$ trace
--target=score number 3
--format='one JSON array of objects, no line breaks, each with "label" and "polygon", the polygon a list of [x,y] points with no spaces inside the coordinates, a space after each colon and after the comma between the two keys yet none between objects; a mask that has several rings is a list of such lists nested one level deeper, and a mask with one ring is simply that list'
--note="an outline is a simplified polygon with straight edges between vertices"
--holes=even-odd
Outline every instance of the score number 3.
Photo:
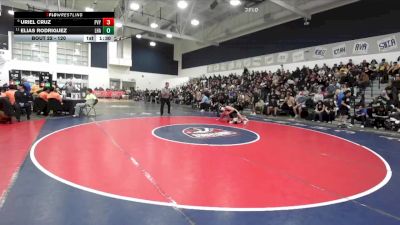
[{"label": "score number 3", "polygon": [[114,26],[114,18],[103,18],[103,26]]}]

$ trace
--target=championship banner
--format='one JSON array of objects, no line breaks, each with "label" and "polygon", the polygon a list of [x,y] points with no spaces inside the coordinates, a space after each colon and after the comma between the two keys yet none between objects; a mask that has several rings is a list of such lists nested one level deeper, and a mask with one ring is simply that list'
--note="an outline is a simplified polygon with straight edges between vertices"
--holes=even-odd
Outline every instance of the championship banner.
[{"label": "championship banner", "polygon": [[214,72],[213,69],[213,65],[208,65],[207,68],[207,73],[210,73]]},{"label": "championship banner", "polygon": [[397,43],[395,35],[393,35],[379,40],[377,41],[378,47],[380,52],[384,52],[389,51],[395,49],[397,49]]},{"label": "championship banner", "polygon": [[341,44],[337,46],[332,48],[332,56],[334,57],[338,57],[345,56],[347,54],[346,51],[346,44],[344,43],[342,44]]},{"label": "championship banner", "polygon": [[258,56],[259,57],[255,57],[251,58],[251,67],[258,67],[265,66],[261,63],[263,62],[262,57]]},{"label": "championship banner", "polygon": [[270,55],[266,56],[265,60],[267,65],[270,65],[274,63],[274,59],[273,55]]},{"label": "championship banner", "polygon": [[213,70],[214,72],[218,72],[220,69],[219,64],[214,64],[213,66]]},{"label": "championship banner", "polygon": [[277,62],[282,63],[283,63],[287,62],[288,58],[288,53],[281,53],[277,55],[279,56],[278,57]]},{"label": "championship banner", "polygon": [[228,61],[228,67],[227,65],[228,69],[229,70],[234,70],[235,68],[235,62],[234,61],[230,61],[229,63]]},{"label": "championship banner", "polygon": [[318,58],[320,59],[325,58],[326,54],[328,50],[327,48],[319,47],[315,47],[313,55],[314,58]]},{"label": "championship banner", "polygon": [[369,47],[369,43],[368,43],[364,41],[357,41],[359,42],[355,42],[353,48],[353,54],[359,54],[357,55],[364,54],[368,54]]},{"label": "championship banner", "polygon": [[249,58],[247,58],[243,60],[243,66],[247,68],[251,67],[251,59]]},{"label": "championship banner", "polygon": [[299,52],[294,52],[292,55],[292,61],[295,62],[304,61],[305,57],[304,56],[304,51],[297,51]]},{"label": "championship banner", "polygon": [[223,71],[227,70],[227,63],[220,63],[219,71]]}]

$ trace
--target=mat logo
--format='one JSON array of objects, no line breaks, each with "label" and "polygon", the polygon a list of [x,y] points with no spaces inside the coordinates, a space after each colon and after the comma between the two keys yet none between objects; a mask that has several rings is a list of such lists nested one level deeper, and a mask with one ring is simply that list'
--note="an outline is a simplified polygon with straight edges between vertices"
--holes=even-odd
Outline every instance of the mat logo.
[{"label": "mat logo", "polygon": [[214,138],[219,137],[223,137],[234,136],[238,135],[238,133],[233,131],[224,130],[219,128],[196,127],[195,127],[189,127],[185,129],[184,128],[183,133],[186,135],[192,138],[201,139]]}]

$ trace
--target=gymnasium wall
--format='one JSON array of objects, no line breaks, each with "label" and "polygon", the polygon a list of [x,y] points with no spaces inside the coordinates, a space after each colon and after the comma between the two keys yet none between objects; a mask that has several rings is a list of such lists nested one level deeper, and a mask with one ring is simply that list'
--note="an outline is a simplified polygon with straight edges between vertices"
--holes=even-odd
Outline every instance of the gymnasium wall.
[{"label": "gymnasium wall", "polygon": [[174,60],[174,45],[166,43],[158,42],[156,47],[149,47],[149,40],[145,39],[140,39],[132,38],[132,66],[131,70],[136,71],[148,73],[153,73],[173,75],[178,75],[178,62]]},{"label": "gymnasium wall", "polygon": [[400,28],[398,20],[398,15],[400,15],[400,1],[396,0],[363,0],[358,2],[313,15],[310,26],[303,26],[304,21],[300,19],[274,27],[250,34],[221,43],[219,47],[211,46],[186,53],[182,55],[182,69],[195,67],[251,57],[287,51],[338,42],[398,32]]},{"label": "gymnasium wall", "polygon": [[[321,65],[325,62],[328,66],[332,66],[341,62],[346,63],[351,59],[355,63],[359,63],[364,59],[368,61],[375,59],[379,62],[384,58],[389,62],[399,61],[400,53],[400,47],[398,43],[400,39],[400,33],[395,33],[391,34],[367,38],[329,44],[325,45],[315,46],[303,49],[298,49],[290,51],[260,56],[220,63],[179,70],[179,77],[198,77],[204,75],[208,76],[216,74],[227,75],[234,73],[238,74],[242,74],[244,66],[250,70],[259,71],[270,71],[274,72],[283,65],[284,69],[292,71],[299,67],[305,66],[312,67],[316,64]],[[185,82],[177,81],[173,83],[177,86]],[[278,61],[282,60],[281,56],[285,56],[285,61]]]}]

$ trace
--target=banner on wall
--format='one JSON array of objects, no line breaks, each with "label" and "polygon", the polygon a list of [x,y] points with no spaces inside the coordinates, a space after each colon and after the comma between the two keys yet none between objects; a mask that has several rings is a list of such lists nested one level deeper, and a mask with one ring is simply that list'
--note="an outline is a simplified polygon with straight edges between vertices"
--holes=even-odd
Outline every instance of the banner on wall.
[{"label": "banner on wall", "polygon": [[274,59],[273,55],[267,55],[265,59],[267,65],[270,65],[274,63]]},{"label": "banner on wall", "polygon": [[304,61],[305,57],[304,56],[304,51],[297,51],[299,52],[294,52],[292,55],[292,61],[295,62]]},{"label": "banner on wall", "polygon": [[334,57],[338,57],[345,56],[347,54],[346,51],[346,44],[344,43],[339,45],[338,45],[332,48],[332,56]]},{"label": "banner on wall", "polygon": [[353,50],[353,54],[368,54],[369,46],[369,44],[367,42],[363,41],[358,41],[354,43]]},{"label": "banner on wall", "polygon": [[282,63],[286,63],[288,59],[288,53],[281,53],[279,54],[278,55],[277,62]]},{"label": "banner on wall", "polygon": [[328,50],[327,48],[321,47],[315,47],[313,55],[314,58],[318,58],[320,59],[325,58],[326,54]]},{"label": "banner on wall", "polygon": [[208,65],[207,68],[207,73],[210,73],[214,72],[213,69],[213,65]]},{"label": "banner on wall", "polygon": [[393,35],[379,40],[377,41],[378,47],[380,52],[384,52],[389,51],[395,49],[397,49],[397,41],[395,35]]},{"label": "banner on wall", "polygon": [[[338,44],[315,46],[310,49],[310,58],[317,59],[326,59],[360,55],[373,54],[390,51],[398,48],[397,39],[399,39],[400,33],[393,34],[384,36],[367,38],[339,43]],[[306,59],[306,52],[304,50],[294,50],[294,52],[288,53],[288,52],[265,55],[258,56],[220,63],[207,66],[207,72],[211,73],[236,70],[241,70],[245,67],[250,68],[264,67],[286,63],[299,62],[312,59]],[[376,42],[378,49],[374,46]],[[332,51],[332,54],[329,52]]]},{"label": "banner on wall", "polygon": [[263,62],[262,57],[258,56],[259,57],[255,57],[251,58],[251,67],[259,67],[264,66]]}]

